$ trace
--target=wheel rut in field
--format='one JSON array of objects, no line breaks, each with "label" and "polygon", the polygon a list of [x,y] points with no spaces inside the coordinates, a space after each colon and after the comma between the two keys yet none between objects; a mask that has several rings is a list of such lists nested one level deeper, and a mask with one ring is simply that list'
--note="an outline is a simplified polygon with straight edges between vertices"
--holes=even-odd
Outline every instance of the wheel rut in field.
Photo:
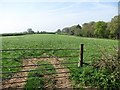
[{"label": "wheel rut in field", "polygon": [[[38,58],[33,58],[31,59],[27,59],[23,60],[23,66],[24,66],[21,71],[34,70],[39,67],[37,66],[29,66],[32,65],[36,65],[38,61],[46,61],[52,64],[54,67],[57,73],[59,73],[61,74],[56,74],[56,76],[54,78],[56,82],[55,84],[55,88],[71,88],[71,83],[69,79],[69,75],[71,74],[67,73],[62,73],[63,72],[68,72],[70,71],[61,64],[61,59],[59,58],[44,58],[36,59]],[[23,81],[27,81],[27,77],[25,77],[23,76],[28,76],[28,73],[30,72],[19,72],[15,74],[14,75],[11,79],[10,79],[2,82],[2,85],[3,89],[6,88],[24,88],[24,85],[27,83]],[[22,77],[24,78],[15,78],[17,77]],[[56,69],[58,68],[63,68],[61,69]],[[57,77],[62,77],[60,78]],[[17,82],[19,83],[16,83]]]},{"label": "wheel rut in field", "polygon": [[[61,73],[61,74],[57,74],[57,76],[56,78],[55,76],[55,80],[57,80],[55,87],[58,88],[70,88],[71,86],[70,80],[68,79],[70,75],[68,74],[70,73],[62,73],[63,72],[69,72],[68,68],[67,70],[63,65],[62,66],[60,60],[57,58],[54,59],[49,61],[54,67],[55,68],[64,68],[62,69],[56,69],[56,71],[57,73]],[[58,77],[64,77],[62,78],[57,78]]]}]

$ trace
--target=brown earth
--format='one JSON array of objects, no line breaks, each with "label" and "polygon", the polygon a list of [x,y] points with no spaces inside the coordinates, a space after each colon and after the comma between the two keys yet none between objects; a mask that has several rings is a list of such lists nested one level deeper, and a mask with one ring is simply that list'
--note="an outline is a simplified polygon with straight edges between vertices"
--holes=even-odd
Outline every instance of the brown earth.
[{"label": "brown earth", "polygon": [[[35,58],[31,59],[27,59],[23,60],[23,66],[26,66],[24,67],[23,67],[21,71],[32,70],[36,69],[38,67],[36,66],[27,66],[30,65],[36,65],[38,61],[45,61],[49,62],[53,65],[57,73],[60,73],[62,74],[56,74],[55,78],[54,76],[55,81],[56,79],[55,88],[71,88],[71,83],[69,79],[67,78],[69,78],[69,74],[67,73],[61,73],[62,72],[69,72],[68,68],[67,70],[62,64],[61,66],[61,60],[63,59],[57,58],[42,58],[40,59]],[[21,78],[13,78],[15,77],[19,77],[28,76],[28,73],[30,72],[19,72],[15,74],[12,79],[7,80],[2,82],[2,85],[3,89],[6,88],[24,88],[24,85],[27,83],[23,81],[27,81],[27,77]],[[64,68],[62,69],[56,69],[57,68]],[[57,77],[61,77],[62,78],[57,78]],[[19,83],[16,83],[17,82]]]}]

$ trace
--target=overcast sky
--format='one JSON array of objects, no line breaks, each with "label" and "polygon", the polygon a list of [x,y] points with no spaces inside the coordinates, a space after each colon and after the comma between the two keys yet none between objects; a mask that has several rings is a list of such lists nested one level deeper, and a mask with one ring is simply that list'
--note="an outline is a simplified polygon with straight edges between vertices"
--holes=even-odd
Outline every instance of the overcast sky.
[{"label": "overcast sky", "polygon": [[45,1],[39,0],[1,0],[0,3],[0,33],[6,33],[21,32],[25,31],[29,28],[31,28],[35,31],[55,31],[60,28],[61,29],[65,27],[67,27],[78,24],[82,25],[84,23],[92,21],[98,21],[100,20],[108,22],[109,21],[116,15],[118,15],[118,1],[120,0],[74,0],[74,3],[73,0],[51,0],[43,0]]}]

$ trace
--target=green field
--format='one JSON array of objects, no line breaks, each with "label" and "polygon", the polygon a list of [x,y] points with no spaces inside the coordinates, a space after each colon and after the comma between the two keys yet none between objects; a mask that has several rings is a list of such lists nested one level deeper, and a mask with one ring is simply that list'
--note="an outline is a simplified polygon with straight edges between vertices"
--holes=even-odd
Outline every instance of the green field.
[{"label": "green field", "polygon": [[[84,62],[89,63],[90,63],[94,60],[98,60],[103,54],[108,53],[114,54],[115,52],[115,48],[117,48],[118,42],[117,40],[103,39],[89,38],[72,36],[62,35],[54,35],[44,34],[38,35],[34,34],[34,35],[13,36],[3,37],[0,37],[1,38],[2,38],[2,49],[15,49],[24,48],[28,49],[33,48],[44,48],[61,49],[59,48],[66,49],[74,48],[78,49],[80,48],[80,44],[84,44]],[[39,50],[24,51],[20,50],[22,51],[14,51],[6,52],[2,52],[2,58],[16,58],[13,60],[2,60],[2,65],[5,66],[14,66],[21,65],[22,63],[22,57],[29,57],[29,58],[41,56],[43,52],[45,52],[50,56],[56,56],[73,55],[79,55],[79,50],[74,51],[70,50],[54,51],[55,50],[49,51],[43,50],[39,51]],[[89,72],[88,74],[90,73],[89,71],[93,68],[89,66],[83,66],[86,68],[77,68],[77,63],[73,65],[69,65],[67,66],[72,66],[73,68],[69,68],[71,72],[71,80],[75,81],[76,85],[77,84],[83,85],[83,83],[80,83],[81,79],[79,79],[79,75],[85,70]],[[21,69],[19,68],[2,68],[3,72],[19,71]],[[69,58],[65,59],[65,62],[71,62],[78,61],[79,59],[79,57],[74,57],[76,58]],[[10,77],[10,75],[4,75],[3,78],[6,77]],[[90,84],[85,84],[88,85]],[[75,66],[76,68],[74,68]],[[84,83],[84,80],[83,81]]]}]

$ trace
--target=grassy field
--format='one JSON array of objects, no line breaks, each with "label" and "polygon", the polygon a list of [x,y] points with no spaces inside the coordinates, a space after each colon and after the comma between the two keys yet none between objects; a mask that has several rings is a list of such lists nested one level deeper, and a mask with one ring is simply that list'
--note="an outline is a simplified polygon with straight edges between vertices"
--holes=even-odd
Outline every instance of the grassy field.
[{"label": "grassy field", "polygon": [[[90,38],[80,37],[73,36],[61,35],[56,35],[43,34],[39,35],[28,35],[18,36],[0,37],[1,39],[2,37],[2,49],[10,49],[27,48],[51,48],[55,49],[62,48],[80,48],[80,44],[84,44],[84,62],[90,63],[94,60],[100,59],[98,58],[104,53],[115,53],[115,48],[117,48],[118,42],[117,40],[101,39]],[[29,51],[18,51],[2,52],[2,57],[5,58],[17,58],[13,60],[2,60],[2,65],[5,66],[14,66],[21,65],[22,63],[22,57],[31,57],[35,56],[35,57],[43,55],[44,51],[45,52],[50,56],[56,56],[73,55],[79,55],[79,50],[74,51],[68,50],[70,51],[65,50],[61,51],[56,51],[52,50],[52,51],[41,50],[41,51],[36,50],[33,50]],[[87,68],[81,69],[77,68],[77,64],[73,64],[75,65],[67,65],[69,66],[76,67],[75,69],[71,68],[68,69],[70,69],[72,73],[71,74],[71,79],[75,81],[77,84],[82,80],[78,80],[79,78],[79,74],[86,70],[86,72],[93,67],[84,66]],[[19,68],[3,68],[3,72],[19,71],[21,69]],[[80,60],[79,59],[79,57],[75,57],[77,58],[68,58],[64,61],[68,62],[72,62]],[[4,75],[3,78],[6,77],[11,76],[9,75]]]}]

